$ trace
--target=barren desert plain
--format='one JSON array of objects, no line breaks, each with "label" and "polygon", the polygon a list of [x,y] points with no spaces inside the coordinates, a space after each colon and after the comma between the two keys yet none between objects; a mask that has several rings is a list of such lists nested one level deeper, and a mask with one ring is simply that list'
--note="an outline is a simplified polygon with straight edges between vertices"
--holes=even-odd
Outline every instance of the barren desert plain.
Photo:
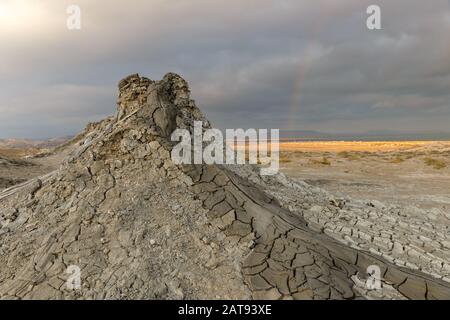
[{"label": "barren desert plain", "polygon": [[445,141],[361,142],[348,142],[332,141],[330,142],[288,142],[280,144],[280,168],[282,172],[291,177],[299,178],[310,184],[324,189],[337,196],[349,196],[360,199],[371,199],[394,204],[407,205],[414,205],[424,208],[448,211],[450,204],[450,142]]}]

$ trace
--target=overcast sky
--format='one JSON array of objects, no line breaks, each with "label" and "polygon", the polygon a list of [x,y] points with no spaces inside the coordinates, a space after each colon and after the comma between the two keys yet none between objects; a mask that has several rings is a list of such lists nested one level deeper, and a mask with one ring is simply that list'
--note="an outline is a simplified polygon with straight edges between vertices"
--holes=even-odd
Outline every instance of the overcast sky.
[{"label": "overcast sky", "polygon": [[[371,130],[450,131],[450,0],[341,0],[129,0],[125,1],[99,0],[0,0],[0,138],[15,137],[41,138],[62,136],[79,132],[88,121],[98,120],[115,112],[118,81],[126,75],[137,72],[155,80],[170,71],[177,72],[189,81],[194,100],[218,128],[272,128],[334,132],[358,132]],[[382,30],[368,30],[366,26],[366,9],[371,3],[381,6]],[[72,3],[81,7],[81,30],[71,32],[66,28],[67,8]]]}]

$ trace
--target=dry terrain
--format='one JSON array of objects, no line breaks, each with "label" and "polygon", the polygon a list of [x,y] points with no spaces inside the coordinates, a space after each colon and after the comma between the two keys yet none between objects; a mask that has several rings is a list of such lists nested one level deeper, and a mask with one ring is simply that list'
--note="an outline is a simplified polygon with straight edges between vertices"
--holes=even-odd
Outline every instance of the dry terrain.
[{"label": "dry terrain", "polygon": [[416,205],[423,208],[431,209],[435,208],[446,211],[450,211],[450,142],[414,141],[410,142],[303,142],[281,143],[280,163],[281,171],[291,177],[298,178],[308,183],[322,188],[340,197],[350,196],[356,198],[384,201],[389,203],[405,205]]},{"label": "dry terrain", "polygon": [[[261,176],[257,166],[175,164],[170,156],[175,144],[169,138],[175,127],[192,131],[194,121],[202,121],[205,130],[211,125],[191,99],[187,82],[176,74],[169,73],[157,82],[136,74],[120,80],[117,113],[97,123],[90,124],[77,137],[51,150],[42,149],[31,157],[8,153],[0,157],[0,175],[6,182],[0,191],[0,299],[346,299],[450,299],[450,215],[446,207],[435,208],[446,200],[448,143],[349,143],[283,144],[281,162],[285,175]],[[373,267],[379,268],[380,287],[374,289],[367,286],[366,281]],[[79,285],[75,287],[69,271],[79,269]],[[389,194],[394,201],[404,201],[406,205],[391,205],[391,201],[382,202]]]},{"label": "dry terrain", "polygon": [[44,157],[38,157],[39,154],[47,152],[49,149],[29,148],[17,148],[0,148],[0,190],[4,189],[9,187],[26,181],[30,179],[44,175],[56,169],[60,165],[62,160],[65,155],[64,153],[52,155]]}]

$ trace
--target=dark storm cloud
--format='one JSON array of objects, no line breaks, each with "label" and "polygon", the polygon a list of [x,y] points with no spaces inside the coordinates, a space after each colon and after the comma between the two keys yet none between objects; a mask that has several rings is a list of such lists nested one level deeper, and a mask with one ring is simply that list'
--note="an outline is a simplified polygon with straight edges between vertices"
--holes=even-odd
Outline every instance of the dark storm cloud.
[{"label": "dark storm cloud", "polygon": [[[125,75],[136,72],[157,79],[169,71],[179,72],[190,82],[193,95],[201,109],[221,128],[248,127],[270,127],[286,129],[338,131],[383,130],[431,130],[450,131],[450,10],[448,1],[372,1],[350,0],[344,1],[254,0],[240,1],[196,0],[148,1],[39,1],[27,0],[26,5],[29,10],[16,10],[16,23],[9,22],[0,29],[1,44],[0,57],[0,136],[46,137],[75,133],[88,121],[101,118],[115,111],[116,82]],[[80,5],[82,12],[82,30],[69,32],[65,27],[66,6],[73,3]],[[382,9],[382,30],[368,31],[365,25],[367,5],[377,3]]]}]

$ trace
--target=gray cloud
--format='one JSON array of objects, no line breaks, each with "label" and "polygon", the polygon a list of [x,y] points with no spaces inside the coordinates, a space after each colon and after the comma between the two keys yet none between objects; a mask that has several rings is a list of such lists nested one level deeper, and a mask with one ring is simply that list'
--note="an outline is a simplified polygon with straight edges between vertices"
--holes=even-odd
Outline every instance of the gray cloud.
[{"label": "gray cloud", "polygon": [[[382,9],[382,30],[370,31],[365,28],[366,7],[374,1],[349,0],[343,1],[256,0],[238,1],[211,0],[95,1],[27,0],[25,5],[14,12],[15,19],[6,23],[0,20],[2,45],[0,53],[0,137],[19,136],[40,138],[75,133],[89,121],[101,118],[115,111],[116,82],[125,75],[136,72],[157,79],[170,70],[178,72],[190,81],[194,97],[199,105],[218,127],[269,127],[287,129],[332,131],[389,130],[431,130],[450,131],[450,46],[447,38],[450,33],[450,5],[446,0],[429,3],[420,0],[376,1]],[[69,32],[65,27],[66,6],[73,3],[79,4],[82,11],[82,30]]]}]

